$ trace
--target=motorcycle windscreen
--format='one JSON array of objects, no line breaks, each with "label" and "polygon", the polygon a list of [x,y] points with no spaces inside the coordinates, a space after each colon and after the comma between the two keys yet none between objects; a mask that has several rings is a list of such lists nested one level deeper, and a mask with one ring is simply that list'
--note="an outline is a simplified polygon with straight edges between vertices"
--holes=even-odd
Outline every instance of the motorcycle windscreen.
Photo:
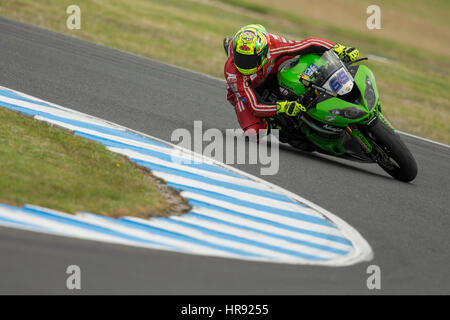
[{"label": "motorcycle windscreen", "polygon": [[335,72],[322,86],[324,88],[340,95],[344,95],[352,90],[354,84],[354,80],[351,74],[343,67]]}]

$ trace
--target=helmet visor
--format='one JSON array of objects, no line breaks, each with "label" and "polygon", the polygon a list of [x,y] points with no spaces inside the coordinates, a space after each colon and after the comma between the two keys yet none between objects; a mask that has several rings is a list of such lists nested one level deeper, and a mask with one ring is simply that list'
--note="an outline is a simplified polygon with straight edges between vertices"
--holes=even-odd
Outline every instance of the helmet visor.
[{"label": "helmet visor", "polygon": [[251,55],[241,54],[236,52],[234,56],[234,62],[236,66],[240,69],[248,70],[257,68],[260,62],[260,58],[259,56],[255,54]]}]

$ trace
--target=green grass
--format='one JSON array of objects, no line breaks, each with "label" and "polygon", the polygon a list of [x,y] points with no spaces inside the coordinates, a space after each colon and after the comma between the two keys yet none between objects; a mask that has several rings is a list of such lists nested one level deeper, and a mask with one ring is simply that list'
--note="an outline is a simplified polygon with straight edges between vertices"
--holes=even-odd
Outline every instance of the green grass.
[{"label": "green grass", "polygon": [[260,5],[256,3],[239,0],[222,0],[220,1],[229,4],[246,9],[252,11],[256,13],[269,14],[274,12],[273,9],[266,6]]},{"label": "green grass", "polygon": [[74,135],[68,131],[53,127],[46,123],[13,112],[0,107],[0,202],[14,205],[33,204],[70,213],[85,211],[116,217],[126,215],[145,217],[167,215],[170,207],[155,185],[155,179],[148,172],[144,173],[127,159],[109,151],[102,145]]},{"label": "green grass", "polygon": [[[332,19],[318,19],[305,15],[298,15],[295,10],[284,9],[280,4],[275,8],[269,8],[257,0],[187,0],[183,1],[169,0],[79,0],[75,3],[80,6],[82,14],[82,30],[70,30],[66,29],[66,8],[75,2],[71,0],[7,0],[0,2],[0,15],[15,19],[97,43],[223,78],[223,67],[225,60],[222,44],[223,36],[233,34],[244,24],[261,23],[271,32],[293,39],[315,36],[359,47],[362,57],[372,53],[396,61],[388,64],[376,61],[369,62],[369,66],[373,69],[381,95],[383,109],[390,120],[398,129],[450,144],[450,63],[446,49],[418,47],[400,37],[395,40],[355,28],[349,28],[337,23]],[[403,5],[401,1],[385,2],[388,17],[398,11],[399,19],[414,18],[425,12],[424,20],[432,24],[434,15],[439,23],[445,20],[439,6],[426,6],[416,0],[411,6]],[[354,7],[365,6],[365,0],[354,1]],[[315,2],[313,6],[323,6],[325,11],[326,2]],[[435,0],[436,4],[448,5],[445,1]],[[363,20],[366,16],[364,10],[360,15]],[[420,44],[419,40],[412,43]]]}]

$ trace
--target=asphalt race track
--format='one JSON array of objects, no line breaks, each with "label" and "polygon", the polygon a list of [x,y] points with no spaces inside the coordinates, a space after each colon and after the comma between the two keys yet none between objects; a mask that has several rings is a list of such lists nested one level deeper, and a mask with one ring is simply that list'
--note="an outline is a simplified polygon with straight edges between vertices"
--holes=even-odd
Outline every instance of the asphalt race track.
[{"label": "asphalt race track", "polygon": [[[4,228],[0,228],[0,293],[66,293],[67,265],[78,264],[82,271],[82,293],[210,294],[259,294],[374,293],[366,288],[367,267],[373,263],[381,268],[381,289],[375,293],[450,293],[450,243],[449,239],[450,215],[449,204],[450,148],[403,136],[418,163],[420,173],[412,183],[406,184],[394,180],[375,165],[360,164],[315,154],[307,154],[284,147],[280,150],[280,169],[277,175],[262,178],[296,193],[334,213],[359,231],[372,247],[376,257],[371,261],[348,267],[335,268],[261,263],[188,255],[78,240]],[[193,120],[203,120],[203,129],[214,128],[225,129],[238,127],[234,111],[225,98],[225,82],[147,59],[8,20],[0,17],[0,85],[70,108],[108,120],[168,141],[176,128],[193,129]],[[239,165],[239,169],[258,176],[260,168],[255,165]],[[223,50],[219,42],[216,50]]]}]

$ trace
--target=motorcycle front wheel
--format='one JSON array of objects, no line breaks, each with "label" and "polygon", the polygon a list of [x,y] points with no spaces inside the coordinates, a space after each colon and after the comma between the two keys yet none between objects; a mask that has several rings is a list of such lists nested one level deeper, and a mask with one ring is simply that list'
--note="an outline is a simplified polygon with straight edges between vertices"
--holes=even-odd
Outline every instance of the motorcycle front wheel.
[{"label": "motorcycle front wheel", "polygon": [[400,138],[398,134],[380,120],[377,120],[373,125],[365,130],[371,140],[375,143],[373,152],[379,152],[378,163],[380,167],[397,180],[404,182],[410,182],[416,178],[418,170],[417,164],[413,156],[405,144]]}]

